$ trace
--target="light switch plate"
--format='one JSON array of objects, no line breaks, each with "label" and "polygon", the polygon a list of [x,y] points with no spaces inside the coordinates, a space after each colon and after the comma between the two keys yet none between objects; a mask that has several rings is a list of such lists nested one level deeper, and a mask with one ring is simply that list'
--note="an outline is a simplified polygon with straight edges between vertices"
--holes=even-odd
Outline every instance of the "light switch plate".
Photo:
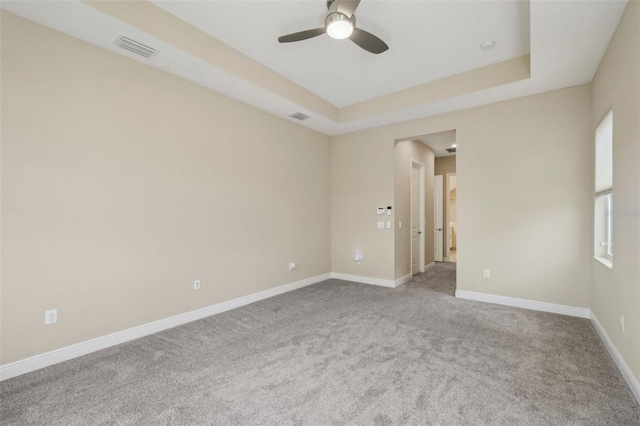
[{"label": "light switch plate", "polygon": [[387,221],[386,224],[386,228],[388,229],[392,229],[392,223],[391,221]]},{"label": "light switch plate", "polygon": [[385,223],[381,221],[378,221],[377,224],[377,228],[380,229],[384,229],[385,227]]},{"label": "light switch plate", "polygon": [[385,211],[386,210],[382,207],[378,207],[377,210],[377,215],[383,215]]}]

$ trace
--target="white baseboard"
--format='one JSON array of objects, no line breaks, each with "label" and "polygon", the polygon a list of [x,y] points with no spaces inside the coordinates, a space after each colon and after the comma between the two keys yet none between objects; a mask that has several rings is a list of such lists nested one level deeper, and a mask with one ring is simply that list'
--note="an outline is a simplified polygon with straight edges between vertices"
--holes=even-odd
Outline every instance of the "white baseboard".
[{"label": "white baseboard", "polygon": [[245,296],[203,308],[145,324],[62,348],[34,356],[8,364],[0,366],[0,381],[8,379],[55,364],[155,333],[187,323],[243,306],[271,297],[317,283],[331,278],[331,273],[326,273]]},{"label": "white baseboard", "polygon": [[533,310],[560,314],[589,319],[591,313],[590,309],[550,303],[489,294],[463,290],[456,290],[455,297],[458,298],[497,304],[510,306]]},{"label": "white baseboard", "polygon": [[396,288],[404,284],[412,279],[412,274],[409,274],[395,280],[394,283],[394,287]]},{"label": "white baseboard", "polygon": [[[152,334],[190,322],[201,319],[307,286],[332,278],[393,288],[400,286],[411,279],[411,273],[396,280],[389,280],[338,273],[326,273],[245,296],[200,309],[156,321],[107,335],[0,366],[0,381],[8,379],[52,365]],[[590,319],[603,342],[637,400],[640,404],[640,384],[616,348],[595,316],[589,309],[494,295],[457,289],[455,294],[457,298],[486,302],[540,311],[549,312]]]},{"label": "white baseboard", "polygon": [[409,274],[395,280],[391,280],[361,276],[347,274],[341,273],[331,273],[331,278],[367,284],[391,288],[396,288],[412,279],[412,274]]},{"label": "white baseboard", "polygon": [[425,271],[431,267],[435,265],[435,261],[433,262],[429,263],[431,264],[426,264],[424,268],[425,270]]},{"label": "white baseboard", "polygon": [[376,278],[361,276],[339,273],[331,272],[331,278],[361,283],[374,285],[392,288],[396,288],[396,281],[386,279]]},{"label": "white baseboard", "polygon": [[626,363],[598,320],[590,309],[555,304],[481,293],[463,290],[456,290],[455,294],[457,298],[486,302],[540,311],[548,312],[583,318],[590,319],[603,343],[628,385],[639,404],[640,402],[640,383]]},{"label": "white baseboard", "polygon": [[626,363],[609,337],[593,312],[591,312],[590,318],[593,325],[608,351],[638,402],[640,404],[640,383]]}]

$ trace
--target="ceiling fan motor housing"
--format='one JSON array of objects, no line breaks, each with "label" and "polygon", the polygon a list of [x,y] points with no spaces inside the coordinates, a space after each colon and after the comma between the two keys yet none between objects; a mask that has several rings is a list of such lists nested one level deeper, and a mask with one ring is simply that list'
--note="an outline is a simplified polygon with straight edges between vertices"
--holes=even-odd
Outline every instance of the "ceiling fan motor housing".
[{"label": "ceiling fan motor housing", "polygon": [[336,12],[331,12],[325,19],[325,28],[328,28],[329,24],[333,23],[334,22],[350,22],[353,28],[356,26],[355,15],[354,15],[350,18],[343,14]]}]

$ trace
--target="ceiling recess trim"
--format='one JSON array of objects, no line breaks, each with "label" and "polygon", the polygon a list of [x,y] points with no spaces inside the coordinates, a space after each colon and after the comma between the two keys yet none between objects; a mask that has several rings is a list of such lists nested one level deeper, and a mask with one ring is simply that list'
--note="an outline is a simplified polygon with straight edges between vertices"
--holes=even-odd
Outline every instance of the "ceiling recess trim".
[{"label": "ceiling recess trim", "polygon": [[83,1],[83,3],[165,42],[169,43],[178,48],[225,71],[233,74],[244,80],[285,98],[337,123],[339,115],[338,108],[317,95],[240,52],[223,43],[148,1]]},{"label": "ceiling recess trim", "polygon": [[345,107],[340,110],[340,123],[346,123],[426,104],[504,85],[515,82],[529,79],[531,75],[530,68],[530,54],[520,57],[479,68],[393,93]]}]

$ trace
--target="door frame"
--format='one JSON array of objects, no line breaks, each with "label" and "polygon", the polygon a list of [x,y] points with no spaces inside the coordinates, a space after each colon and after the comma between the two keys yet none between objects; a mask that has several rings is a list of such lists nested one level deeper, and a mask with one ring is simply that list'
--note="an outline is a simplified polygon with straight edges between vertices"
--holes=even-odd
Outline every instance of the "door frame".
[{"label": "door frame", "polygon": [[[443,234],[445,243],[444,245],[446,249],[444,255],[445,253],[445,261],[450,263],[450,246],[449,237],[450,217],[449,215],[450,211],[450,177],[455,175],[457,180],[456,172],[452,173],[446,173],[446,181],[445,185],[446,195],[446,205],[444,206],[445,212],[445,224],[447,232]],[[457,181],[456,186],[457,188]]]},{"label": "door frame", "polygon": [[410,182],[409,183],[409,220],[410,224],[409,231],[410,236],[409,241],[410,248],[409,265],[411,275],[413,278],[413,256],[411,232],[413,225],[411,215],[413,198],[411,192],[413,175],[412,171],[416,168],[419,172],[419,201],[420,205],[419,212],[419,255],[418,259],[419,269],[421,273],[425,271],[425,164],[413,158],[410,158],[409,171]]}]

